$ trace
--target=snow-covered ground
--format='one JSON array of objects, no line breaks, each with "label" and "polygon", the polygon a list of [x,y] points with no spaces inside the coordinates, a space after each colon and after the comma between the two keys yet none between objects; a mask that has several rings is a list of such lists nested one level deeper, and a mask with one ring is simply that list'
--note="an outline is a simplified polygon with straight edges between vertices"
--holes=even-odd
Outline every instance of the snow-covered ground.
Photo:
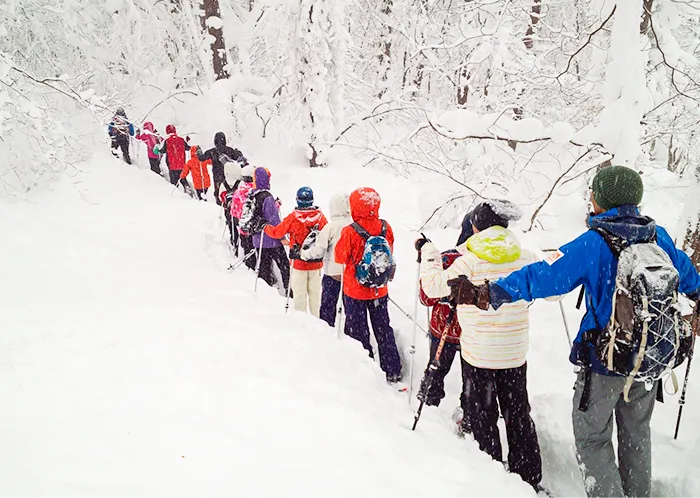
[{"label": "snow-covered ground", "polygon": [[[458,404],[460,381],[457,363],[446,382],[448,395],[439,409],[427,408],[415,433],[410,428],[416,403],[383,382],[384,376],[355,341],[337,337],[335,331],[307,315],[284,312],[284,299],[263,284],[253,294],[254,276],[244,268],[227,272],[232,257],[222,235],[224,224],[216,204],[194,202],[145,169],[128,166],[110,157],[106,150],[98,150],[85,173],[34,192],[28,202],[3,203],[0,224],[0,428],[0,495],[105,496],[201,495],[258,496],[532,496],[532,489],[479,451],[472,438],[457,439],[449,416]],[[311,185],[322,209],[335,191],[373,185],[383,196],[382,216],[394,226],[399,267],[390,295],[412,314],[416,269],[413,246],[427,184],[423,178],[408,179],[351,164],[316,170],[305,169],[302,157],[286,156],[267,143],[245,151],[254,162],[272,169],[272,190],[282,198],[284,213],[291,209],[297,187]],[[574,455],[570,413],[574,375],[558,304],[538,302],[531,309],[530,399],[543,453],[544,483],[556,496],[582,496],[584,492]],[[657,406],[653,422],[654,495],[699,496],[700,366],[692,376],[679,442],[672,439],[678,398]],[[392,319],[404,358],[412,339],[413,325],[392,307]],[[583,230],[581,212],[559,221],[558,243]],[[444,249],[455,243],[456,230],[427,232]],[[419,335],[415,369],[417,379],[427,360],[427,342]],[[579,315],[573,294],[564,301],[572,331],[576,330]],[[550,248],[550,237],[527,236],[528,243]]]}]

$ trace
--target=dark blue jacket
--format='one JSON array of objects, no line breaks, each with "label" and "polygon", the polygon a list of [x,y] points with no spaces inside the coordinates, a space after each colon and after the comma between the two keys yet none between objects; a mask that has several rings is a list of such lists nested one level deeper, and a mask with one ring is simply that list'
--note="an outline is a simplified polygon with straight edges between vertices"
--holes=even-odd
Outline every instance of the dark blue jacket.
[{"label": "dark blue jacket", "polygon": [[[571,352],[570,359],[573,363],[588,356],[588,361],[595,372],[612,375],[597,359],[591,348],[582,349],[584,332],[607,326],[612,312],[612,296],[614,291],[617,268],[617,260],[601,236],[592,229],[559,249],[565,255],[550,265],[544,261],[529,265],[503,279],[491,283],[491,301],[495,308],[504,303],[522,300],[531,301],[535,299],[565,294],[583,285],[586,291],[586,310]],[[601,228],[632,243],[650,241],[656,236],[657,243],[669,256],[680,276],[679,291],[692,299],[700,299],[700,276],[687,255],[676,247],[668,233],[651,219],[640,215],[636,206],[623,206],[589,218],[591,228]]]}]

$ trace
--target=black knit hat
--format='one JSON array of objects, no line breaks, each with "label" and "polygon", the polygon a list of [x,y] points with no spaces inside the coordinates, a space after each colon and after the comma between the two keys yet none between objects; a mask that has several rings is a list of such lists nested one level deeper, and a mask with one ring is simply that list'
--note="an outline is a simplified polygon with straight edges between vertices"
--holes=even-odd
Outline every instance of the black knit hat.
[{"label": "black knit hat", "polygon": [[602,209],[607,210],[625,205],[638,205],[642,200],[644,189],[643,183],[640,175],[635,171],[629,168],[622,166],[609,166],[601,169],[596,175],[593,180],[592,186],[593,196],[596,202]]},{"label": "black knit hat", "polygon": [[471,222],[477,230],[482,231],[494,226],[500,226],[504,228],[508,228],[509,220],[495,213],[491,205],[485,202],[475,207],[471,214]]}]

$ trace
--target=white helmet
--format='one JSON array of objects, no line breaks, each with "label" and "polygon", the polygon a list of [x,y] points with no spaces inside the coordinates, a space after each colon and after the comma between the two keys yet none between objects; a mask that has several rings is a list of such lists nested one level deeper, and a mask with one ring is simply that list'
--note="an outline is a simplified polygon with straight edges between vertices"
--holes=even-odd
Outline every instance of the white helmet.
[{"label": "white helmet", "polygon": [[254,174],[254,168],[252,165],[248,165],[244,167],[241,170],[242,177],[247,177],[252,178]]}]

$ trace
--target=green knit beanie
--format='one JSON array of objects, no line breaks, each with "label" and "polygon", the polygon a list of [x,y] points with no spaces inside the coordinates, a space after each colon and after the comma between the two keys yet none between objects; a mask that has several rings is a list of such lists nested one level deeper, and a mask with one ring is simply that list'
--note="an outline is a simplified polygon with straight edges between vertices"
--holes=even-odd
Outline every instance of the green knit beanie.
[{"label": "green knit beanie", "polygon": [[601,169],[594,178],[592,186],[593,196],[597,204],[606,211],[613,208],[625,205],[639,205],[642,199],[644,190],[642,179],[637,172],[629,168],[622,166],[609,166]]}]

